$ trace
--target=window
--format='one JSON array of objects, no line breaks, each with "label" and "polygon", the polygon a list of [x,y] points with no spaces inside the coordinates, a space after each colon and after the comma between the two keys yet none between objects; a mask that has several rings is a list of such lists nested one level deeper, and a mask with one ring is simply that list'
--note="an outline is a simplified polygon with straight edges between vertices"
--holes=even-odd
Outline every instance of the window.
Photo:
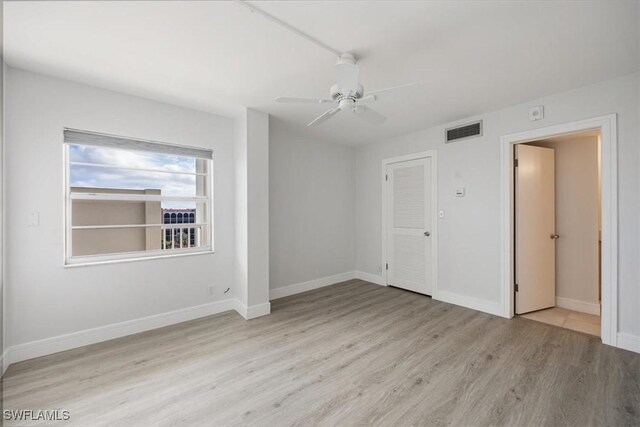
[{"label": "window", "polygon": [[212,214],[212,150],[130,139],[95,133],[66,129],[64,133],[66,202],[65,207],[66,232],[65,237],[65,260],[67,265],[182,254],[209,252],[213,251]]}]

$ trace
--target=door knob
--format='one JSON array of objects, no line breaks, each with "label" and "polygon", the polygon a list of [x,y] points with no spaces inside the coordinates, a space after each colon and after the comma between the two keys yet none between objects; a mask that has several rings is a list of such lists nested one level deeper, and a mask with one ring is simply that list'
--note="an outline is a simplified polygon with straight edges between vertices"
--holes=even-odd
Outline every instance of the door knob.
[{"label": "door knob", "polygon": [[551,233],[550,238],[555,240],[559,238],[560,236],[557,234],[552,234]]},{"label": "door knob", "polygon": [[430,232],[429,231],[425,231],[424,234],[424,235],[428,237],[429,235],[430,237]]}]

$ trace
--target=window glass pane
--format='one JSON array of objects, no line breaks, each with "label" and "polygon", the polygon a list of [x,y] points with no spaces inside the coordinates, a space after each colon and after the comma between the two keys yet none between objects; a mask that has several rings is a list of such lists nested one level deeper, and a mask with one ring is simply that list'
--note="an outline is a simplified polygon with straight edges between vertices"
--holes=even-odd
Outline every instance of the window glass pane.
[{"label": "window glass pane", "polygon": [[[108,195],[111,200],[72,199],[69,214],[71,231],[70,252],[71,257],[101,255],[188,250],[211,245],[209,221],[211,213],[209,204],[205,202],[167,200],[163,197],[211,197],[210,178],[212,161],[208,160],[163,154],[143,153],[120,149],[70,144],[68,169],[69,185],[68,192],[75,195],[83,193],[102,194]],[[160,196],[160,201],[130,200],[118,200],[118,196],[128,197]],[[76,164],[72,162],[89,163],[93,165]]]},{"label": "window glass pane", "polygon": [[163,224],[162,216],[163,212],[160,202],[128,201],[111,201],[89,200],[72,200],[72,226],[128,225]]},{"label": "window glass pane", "polygon": [[199,223],[206,223],[206,203],[164,201],[162,202],[134,201],[72,200],[72,226],[130,225],[187,224],[196,222],[196,218],[200,218]]},{"label": "window glass pane", "polygon": [[182,227],[139,227],[84,229],[73,229],[72,234],[72,256],[82,256],[116,254],[136,252],[190,249],[207,246],[207,227],[194,225]]},{"label": "window glass pane", "polygon": [[[72,256],[80,256],[156,250],[169,250],[173,249],[202,247],[210,244],[206,225],[207,207],[206,203],[184,202],[166,202],[174,207],[163,207],[161,202],[126,201],[72,200],[72,221],[74,227],[86,227],[112,225],[148,225],[163,224],[159,227],[129,227],[100,229],[73,229],[72,234]],[[198,217],[201,221],[197,222]]]},{"label": "window glass pane", "polygon": [[[200,173],[207,174],[209,165],[207,160],[172,155],[143,153],[119,149],[71,144],[69,150],[71,162],[89,163],[103,166],[92,166],[73,164],[69,165],[69,183],[73,192],[76,188],[151,191],[155,191],[164,196],[174,196],[189,197],[198,196],[202,197],[208,195],[208,177],[204,175],[187,175],[180,173],[153,172],[153,170],[172,172]],[[123,168],[136,168],[141,170],[119,169]]]},{"label": "window glass pane", "polygon": [[70,165],[69,180],[72,192],[82,188],[88,189],[89,193],[93,189],[112,189],[114,193],[118,193],[122,190],[134,190],[141,194],[154,194],[166,196],[204,196],[204,188],[197,189],[196,175],[188,175],[117,169],[77,165]]},{"label": "window glass pane", "polygon": [[80,256],[138,252],[150,250],[157,250],[161,249],[161,231],[160,227],[138,227],[134,228],[94,229],[72,230],[72,256]]},{"label": "window glass pane", "polygon": [[193,248],[207,246],[207,226],[194,226],[189,227],[167,228],[162,228],[162,238],[161,247],[163,250]]},{"label": "window glass pane", "polygon": [[71,162],[77,162],[126,167],[141,169],[157,169],[170,171],[191,172],[196,172],[196,158],[172,155],[147,153],[106,147],[86,146],[75,144],[69,144],[69,154]]}]

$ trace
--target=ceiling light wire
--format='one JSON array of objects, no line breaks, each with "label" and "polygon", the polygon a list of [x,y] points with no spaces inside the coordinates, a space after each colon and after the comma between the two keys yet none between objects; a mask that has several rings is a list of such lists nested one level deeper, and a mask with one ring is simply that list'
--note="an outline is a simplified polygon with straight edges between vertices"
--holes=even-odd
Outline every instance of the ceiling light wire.
[{"label": "ceiling light wire", "polygon": [[316,39],[295,28],[287,23],[259,9],[243,0],[233,0],[237,3],[249,9],[252,13],[256,13],[269,20],[286,30],[315,44],[339,58],[342,54],[340,51],[336,50]]}]

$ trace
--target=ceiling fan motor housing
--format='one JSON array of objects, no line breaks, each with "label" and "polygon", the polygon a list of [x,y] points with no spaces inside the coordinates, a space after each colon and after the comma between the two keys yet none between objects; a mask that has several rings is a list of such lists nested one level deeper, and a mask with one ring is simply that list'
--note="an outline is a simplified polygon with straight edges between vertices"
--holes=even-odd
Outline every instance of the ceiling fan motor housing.
[{"label": "ceiling fan motor housing", "polygon": [[350,91],[347,93],[341,92],[337,84],[336,84],[331,87],[330,92],[332,99],[339,102],[344,99],[350,99],[354,101],[362,97],[364,92],[364,87],[359,83],[356,91]]}]

